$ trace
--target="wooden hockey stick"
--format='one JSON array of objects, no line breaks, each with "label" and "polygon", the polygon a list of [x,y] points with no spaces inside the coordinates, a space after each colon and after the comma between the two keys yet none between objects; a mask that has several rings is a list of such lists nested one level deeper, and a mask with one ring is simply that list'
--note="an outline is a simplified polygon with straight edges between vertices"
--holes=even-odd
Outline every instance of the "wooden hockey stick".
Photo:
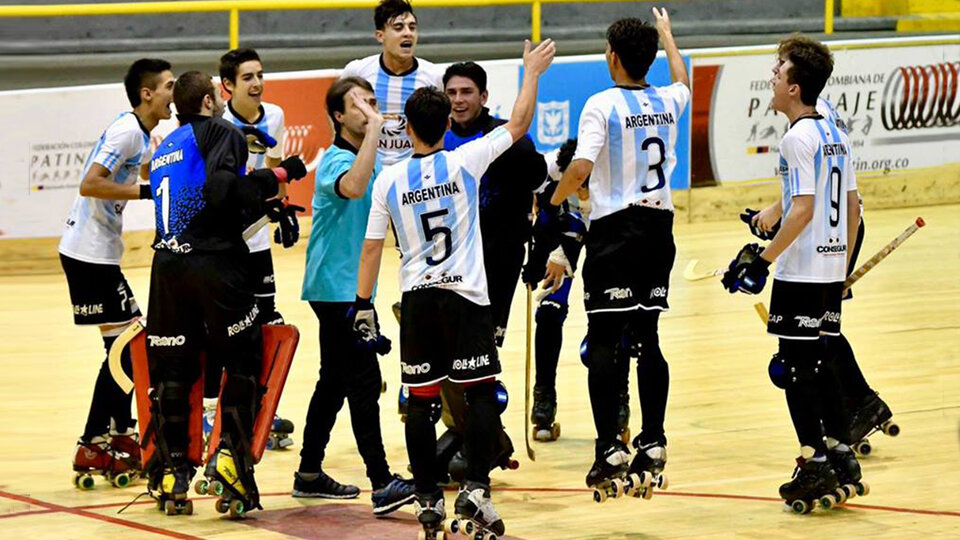
[{"label": "wooden hockey stick", "polygon": [[[880,262],[888,256],[920,228],[926,225],[922,217],[918,217],[913,223],[898,236],[886,245],[872,257],[864,263],[846,278],[844,285],[843,295],[845,296],[850,287],[876,266]],[[761,317],[764,324],[767,324],[768,318],[768,314],[766,306],[762,302],[754,305],[757,312]]]},{"label": "wooden hockey stick", "polygon": [[527,284],[526,291],[526,319],[525,376],[525,392],[524,401],[525,405],[524,418],[524,437],[528,458],[532,461],[536,460],[534,451],[531,447],[530,441],[531,431],[530,427],[531,409],[531,384],[532,362],[531,354],[532,342],[532,287]]},{"label": "wooden hockey stick", "polygon": [[122,369],[121,360],[123,349],[139,334],[145,329],[145,321],[142,319],[137,319],[131,324],[119,335],[111,346],[108,355],[108,365],[111,375],[119,387],[126,393],[130,393],[134,388],[134,383],[126,374]]},{"label": "wooden hockey stick", "polygon": [[697,281],[723,275],[726,269],[724,268],[719,268],[705,273],[699,272],[695,269],[698,263],[698,259],[691,259],[688,263],[684,270],[683,275],[684,278],[689,281]]}]

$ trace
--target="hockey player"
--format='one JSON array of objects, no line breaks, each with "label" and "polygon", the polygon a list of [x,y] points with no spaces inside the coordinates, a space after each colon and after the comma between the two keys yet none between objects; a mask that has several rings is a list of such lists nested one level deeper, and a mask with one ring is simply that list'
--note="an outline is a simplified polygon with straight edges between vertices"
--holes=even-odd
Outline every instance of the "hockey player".
[{"label": "hockey player", "polygon": [[401,286],[403,293],[401,325],[401,359],[402,383],[410,388],[408,415],[405,426],[407,447],[417,492],[416,513],[428,536],[438,529],[445,518],[443,496],[435,476],[436,438],[434,423],[439,415],[441,383],[447,379],[464,384],[468,407],[465,428],[467,471],[455,504],[455,514],[482,529],[502,536],[505,528],[490,499],[489,473],[496,442],[494,436],[499,422],[495,378],[500,371],[487,290],[478,215],[479,182],[489,164],[525,135],[533,114],[538,79],[551,63],[556,46],[548,39],[532,50],[528,42],[523,53],[524,79],[509,122],[490,133],[451,152],[443,151],[443,136],[450,124],[450,100],[439,90],[423,88],[414,92],[404,107],[414,151],[413,157],[383,170],[374,185],[373,200],[359,268],[354,329],[371,343],[379,338],[378,322],[371,298],[380,264],[384,238],[391,218],[396,228],[402,253]]},{"label": "hockey player", "polygon": [[349,77],[333,83],[326,97],[327,111],[337,131],[333,145],[326,150],[317,171],[313,204],[313,225],[307,249],[302,298],[309,302],[319,321],[321,358],[320,373],[307,413],[299,469],[295,474],[292,496],[343,499],[359,497],[360,490],[357,486],[340,484],[321,469],[326,447],[338,413],[346,399],[349,405],[353,431],[373,489],[372,498],[375,515],[384,515],[414,500],[413,484],[390,473],[382,441],[378,401],[382,380],[376,353],[385,354],[388,349],[357,342],[348,313],[356,296],[356,275],[370,206],[375,174],[380,171],[377,149],[383,118],[377,111],[377,102],[370,84],[364,79]]},{"label": "hockey player", "polygon": [[[219,71],[222,87],[231,96],[221,117],[243,131],[248,140],[249,155],[245,170],[277,167],[282,160],[285,135],[284,110],[275,104],[261,101],[265,86],[262,62],[257,52],[251,49],[243,48],[229,51],[221,57]],[[275,306],[276,287],[271,250],[270,227],[263,227],[246,242],[249,250],[248,263],[262,324],[283,324],[283,318]],[[212,427],[224,358],[214,350],[209,350],[207,357],[207,375],[205,379],[204,404],[205,411],[204,428],[207,435]],[[279,449],[291,446],[292,421],[275,417],[274,428],[268,448]],[[285,210],[279,220],[281,231],[295,221],[294,207],[278,206],[278,210]],[[267,135],[272,146],[260,144],[255,130]],[[281,185],[275,201],[282,200],[286,194],[286,185]]]},{"label": "hockey player", "polygon": [[368,81],[374,89],[380,111],[385,117],[379,140],[378,152],[384,168],[408,157],[413,153],[411,140],[407,134],[404,106],[408,98],[416,89],[424,87],[442,88],[442,70],[434,64],[414,55],[419,35],[418,21],[409,0],[382,0],[374,12],[375,36],[382,45],[382,53],[349,62],[340,74],[340,78],[359,77]]},{"label": "hockey player", "polygon": [[150,163],[150,181],[156,209],[156,235],[151,276],[150,309],[147,327],[147,353],[151,364],[157,445],[156,459],[145,465],[150,475],[150,488],[178,504],[184,500],[196,465],[185,458],[190,444],[187,421],[191,414],[189,391],[199,372],[198,355],[207,345],[224,353],[226,376],[221,392],[221,435],[212,458],[208,461],[205,476],[222,483],[234,499],[239,499],[245,509],[261,508],[253,473],[251,436],[260,398],[259,385],[262,357],[262,339],[258,306],[251,283],[247,248],[241,236],[245,226],[264,213],[266,200],[277,195],[279,184],[301,178],[307,173],[298,157],[289,158],[272,169],[259,169],[244,175],[248,158],[247,143],[241,131],[219,117],[225,106],[209,75],[194,70],[180,76],[173,91],[181,126],[164,139]]},{"label": "hockey player", "polygon": [[[530,224],[529,215],[532,204],[532,193],[541,183],[546,173],[546,166],[542,155],[538,153],[529,137],[525,135],[493,162],[479,180],[479,223],[483,244],[483,254],[490,304],[495,330],[495,344],[502,348],[512,300],[523,264],[524,245],[529,239]],[[444,90],[451,103],[451,127],[444,137],[444,150],[451,151],[470,141],[480,138],[507,121],[492,117],[485,106],[488,96],[486,71],[475,62],[463,62],[449,66],[443,76]],[[463,436],[464,404],[462,400],[463,388],[447,380],[443,386],[442,394],[449,429],[442,435],[438,447],[438,475],[443,478],[449,469],[450,460],[461,461],[463,454],[457,455]],[[495,463],[503,463],[513,454],[513,445],[505,431],[501,429],[498,439]],[[458,467],[454,464],[454,480],[459,481]]]},{"label": "hockey player", "polygon": [[[669,383],[668,365],[659,348],[658,323],[660,312],[668,309],[669,278],[676,252],[672,233],[673,211],[669,181],[676,161],[677,122],[690,97],[687,71],[672,36],[667,10],[653,9],[657,27],[635,18],[621,19],[608,27],[606,59],[615,87],[591,96],[581,113],[577,151],[545,210],[551,213],[590,176],[591,214],[583,273],[588,332],[580,354],[589,371],[588,384],[597,436],[594,463],[585,480],[588,486],[603,487],[614,478],[628,473],[629,450],[618,438],[618,393],[610,390],[624,386],[622,363],[632,356],[638,357],[637,370],[643,431],[632,442],[638,453],[629,466],[629,473],[660,475],[666,462],[666,439],[663,426]],[[665,87],[650,87],[645,77],[656,56],[658,36],[666,52],[673,84]]]},{"label": "hockey player", "polygon": [[[75,325],[98,325],[107,353],[115,340],[130,323],[142,315],[120,267],[122,252],[122,213],[128,200],[151,199],[149,186],[136,182],[141,175],[141,164],[148,160],[150,151],[149,133],[161,120],[169,118],[175,80],[168,62],[158,59],[139,59],[130,66],[124,79],[124,85],[132,110],[121,114],[106,128],[86,161],[77,198],[72,206],[58,250],[69,288]],[[78,475],[79,487],[93,488],[92,478],[83,473],[100,471],[110,476],[140,469],[140,451],[131,414],[131,398],[114,383],[105,358],[97,378],[85,427],[75,450],[73,466]],[[123,369],[131,374],[129,351],[124,350],[122,358]]]},{"label": "hockey player", "polygon": [[786,115],[791,125],[780,144],[780,171],[782,178],[782,224],[765,249],[750,243],[742,249],[722,279],[724,287],[731,292],[760,293],[765,285],[769,265],[777,260],[767,332],[779,338],[779,350],[770,362],[770,376],[775,385],[785,390],[788,407],[801,445],[801,455],[793,479],[780,487],[780,496],[798,512],[809,512],[815,499],[828,506],[839,485],[860,485],[860,467],[849,445],[849,428],[832,359],[828,355],[824,336],[840,335],[842,285],[852,256],[847,239],[855,239],[861,213],[848,136],[816,110],[817,98],[833,70],[833,59],[826,46],[801,36],[793,36],[788,45],[781,47],[773,73],[773,109]]}]

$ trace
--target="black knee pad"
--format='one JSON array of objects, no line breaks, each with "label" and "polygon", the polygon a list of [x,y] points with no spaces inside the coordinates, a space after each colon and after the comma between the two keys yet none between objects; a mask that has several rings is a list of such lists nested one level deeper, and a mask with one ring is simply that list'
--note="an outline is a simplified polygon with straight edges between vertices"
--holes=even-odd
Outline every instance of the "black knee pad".
[{"label": "black knee pad", "polygon": [[189,398],[190,390],[190,386],[180,381],[162,381],[157,385],[156,392],[156,404],[164,422],[171,423],[186,423],[190,407]]},{"label": "black knee pad", "polygon": [[592,339],[589,333],[581,343],[580,355],[582,364],[589,369],[613,369],[620,362],[625,361],[619,343],[598,339]]},{"label": "black knee pad", "polygon": [[536,311],[535,318],[537,325],[549,325],[562,326],[568,314],[569,307],[565,304],[549,298],[545,298],[540,304]]},{"label": "black knee pad", "polygon": [[814,384],[817,378],[826,374],[826,368],[823,358],[823,348],[819,340],[781,340],[779,351],[772,357],[768,367],[768,373],[773,384],[779,388],[784,389],[791,385]]},{"label": "black knee pad", "polygon": [[228,373],[221,393],[220,404],[221,410],[222,432],[230,434],[235,438],[234,443],[251,440],[254,421],[259,408],[260,394],[259,382],[257,378],[251,376]]},{"label": "black knee pad", "polygon": [[410,394],[407,403],[407,413],[408,419],[417,415],[422,415],[429,419],[430,422],[435,424],[441,418],[443,409],[442,400],[439,395],[434,397],[426,398]]}]

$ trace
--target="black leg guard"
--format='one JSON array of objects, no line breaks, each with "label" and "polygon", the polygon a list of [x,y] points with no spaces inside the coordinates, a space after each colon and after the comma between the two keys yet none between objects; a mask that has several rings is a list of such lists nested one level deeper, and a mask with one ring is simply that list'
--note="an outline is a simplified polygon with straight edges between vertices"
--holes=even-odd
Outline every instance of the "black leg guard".
[{"label": "black leg guard", "polygon": [[466,480],[489,485],[489,474],[498,444],[499,433],[501,430],[499,410],[496,397],[496,382],[490,381],[469,386],[466,390],[465,395],[467,404],[464,447],[467,463]]},{"label": "black leg guard", "polygon": [[850,343],[844,335],[834,336],[824,336],[827,346],[827,357],[833,360],[841,386],[841,390],[848,403],[859,403],[874,393],[865,379],[856,359]]},{"label": "black leg guard", "polygon": [[[108,359],[104,358],[95,383],[93,395],[82,439],[89,442],[92,438],[106,434],[110,427],[110,421],[113,420],[117,430],[124,430],[134,425],[131,414],[131,404],[132,394],[124,393],[114,381],[109,369]],[[132,369],[129,348],[124,348],[121,359],[121,365],[125,373],[132,379]],[[108,354],[112,344],[116,341],[116,336],[103,336],[104,348]]]},{"label": "black leg guard", "polygon": [[620,364],[626,361],[618,351],[625,326],[623,314],[610,314],[602,313],[588,315],[589,320],[585,351],[581,351],[581,355],[588,368],[588,386],[598,441],[609,442],[615,440],[619,432],[617,417],[619,405],[619,389],[623,387],[622,374],[626,372]]},{"label": "black leg guard", "polygon": [[636,353],[638,359],[637,370],[639,396],[642,418],[642,428],[639,442],[643,445],[654,443],[665,444],[664,421],[669,389],[669,367],[661,352],[658,335],[658,320],[660,312],[639,310],[632,326],[631,332],[635,337],[637,346]]},{"label": "black leg guard", "polygon": [[835,364],[829,354],[826,339],[820,338],[821,357],[826,359],[823,363],[823,368],[818,373],[817,381],[819,392],[818,398],[821,404],[822,412],[822,423],[825,435],[846,444],[852,444],[850,433],[850,412],[843,395]]},{"label": "black leg guard", "polygon": [[[259,503],[259,495],[254,476],[254,465],[251,444],[252,444],[253,428],[260,398],[259,380],[253,376],[228,373],[222,392],[220,405],[221,411],[221,435],[217,453],[228,450],[234,461],[236,475],[246,492],[244,496],[250,508],[262,508]],[[208,465],[208,470],[217,464],[211,461]]]},{"label": "black leg guard", "polygon": [[405,434],[407,450],[417,492],[422,493],[432,493],[437,490],[436,463],[437,442],[435,424],[442,403],[439,397],[429,399],[411,394],[409,398],[407,420],[405,424]]},{"label": "black leg guard", "polygon": [[818,386],[818,373],[823,369],[823,361],[818,358],[820,350],[819,341],[781,339],[778,356],[785,374],[783,385],[789,410],[800,444],[811,447],[821,453],[826,451],[821,424],[822,412]]},{"label": "black leg guard", "polygon": [[557,368],[562,344],[563,325],[568,313],[568,305],[548,298],[541,302],[536,312],[535,350],[536,370],[536,387],[555,389]]}]

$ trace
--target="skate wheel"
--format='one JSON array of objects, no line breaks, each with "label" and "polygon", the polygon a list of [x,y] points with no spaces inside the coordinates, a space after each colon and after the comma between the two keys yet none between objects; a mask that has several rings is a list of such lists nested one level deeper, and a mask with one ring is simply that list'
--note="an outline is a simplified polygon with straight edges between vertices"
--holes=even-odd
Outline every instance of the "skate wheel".
[{"label": "skate wheel", "polygon": [[181,512],[186,515],[192,515],[193,513],[193,501],[189,500],[187,500],[184,504]]},{"label": "skate wheel", "polygon": [[883,433],[891,437],[895,437],[899,435],[900,431],[898,424],[888,421],[883,424],[882,429]]},{"label": "skate wheel", "polygon": [[131,481],[130,476],[126,473],[121,473],[112,477],[111,480],[112,485],[117,488],[123,488],[128,487]]},{"label": "skate wheel", "polygon": [[552,440],[557,440],[560,436],[561,432],[561,428],[559,423],[554,423],[552,427],[551,433],[552,435]]},{"label": "skate wheel", "polygon": [[460,526],[458,520],[450,520],[445,522],[443,528],[445,532],[452,534],[457,534],[460,530]]},{"label": "skate wheel", "polygon": [[839,487],[838,492],[843,495],[838,499],[840,503],[843,503],[857,495],[857,491],[854,485],[846,484]]},{"label": "skate wheel", "polygon": [[223,495],[225,488],[221,482],[215,480],[210,483],[209,487],[209,491],[213,493],[215,496],[220,497]]},{"label": "skate wheel", "polygon": [[418,532],[418,537],[417,535],[418,540],[428,540],[425,531],[422,530]]},{"label": "skate wheel", "polygon": [[619,438],[624,444],[629,445],[630,443],[630,429],[628,428],[624,428],[624,430],[620,433]]},{"label": "skate wheel", "polygon": [[669,485],[668,479],[665,475],[661,474],[660,474],[657,479],[657,487],[660,489],[667,489]]},{"label": "skate wheel", "polygon": [[495,533],[491,532],[487,532],[482,535],[482,540],[498,540],[498,537]]},{"label": "skate wheel", "polygon": [[796,500],[789,504],[792,511],[797,514],[806,514],[810,512],[812,508],[806,501],[802,500]]},{"label": "skate wheel", "polygon": [[654,492],[652,486],[650,487],[643,488],[643,489],[641,497],[645,500],[651,500],[653,496]]},{"label": "skate wheel", "polygon": [[620,478],[616,478],[611,481],[610,487],[613,498],[618,498],[622,497],[625,493],[625,484]]},{"label": "skate wheel", "polygon": [[234,499],[229,502],[229,514],[231,518],[238,518],[243,516],[245,509],[243,503],[238,499]]},{"label": "skate wheel", "polygon": [[274,450],[276,447],[276,441],[275,436],[271,435],[268,439],[265,446],[266,450]]},{"label": "skate wheel", "polygon": [[207,494],[209,490],[210,485],[208,481],[204,479],[201,479],[194,483],[194,490],[196,494],[203,496]]},{"label": "skate wheel", "polygon": [[464,533],[468,536],[472,536],[476,531],[476,525],[471,521],[467,520],[463,525],[462,529]]},{"label": "skate wheel", "polygon": [[872,448],[868,439],[864,439],[854,445],[853,448],[856,453],[862,456],[867,456],[872,452]]},{"label": "skate wheel", "polygon": [[846,502],[850,497],[850,496],[846,490],[846,486],[841,486],[834,491],[834,495],[836,498],[838,504],[842,504]]},{"label": "skate wheel", "polygon": [[866,483],[861,483],[856,486],[856,491],[859,496],[867,496],[870,492],[870,486]]},{"label": "skate wheel", "polygon": [[94,488],[95,482],[92,476],[88,474],[80,474],[75,477],[74,483],[79,489],[86,490],[90,490]]},{"label": "skate wheel", "polygon": [[535,426],[532,431],[532,438],[539,442],[549,442],[550,440],[551,432],[544,429],[540,429]]},{"label": "skate wheel", "polygon": [[508,459],[506,464],[506,468],[510,470],[515,470],[519,469],[520,465],[520,464],[517,460],[509,459]]},{"label": "skate wheel", "polygon": [[381,386],[381,394],[385,394],[387,391],[387,385],[386,381],[382,381]]},{"label": "skate wheel", "polygon": [[607,500],[607,496],[606,491],[598,488],[594,488],[593,493],[593,500],[597,503],[602,503]]},{"label": "skate wheel", "polygon": [[638,488],[646,488],[652,486],[654,481],[654,477],[650,472],[646,471],[641,471],[638,476]]},{"label": "skate wheel", "polygon": [[820,497],[818,501],[822,508],[829,510],[830,509],[837,505],[837,500],[835,495],[831,494],[827,494]]},{"label": "skate wheel", "polygon": [[163,512],[168,516],[172,516],[177,513],[176,506],[173,500],[169,500],[164,501]]},{"label": "skate wheel", "polygon": [[215,508],[216,512],[221,514],[226,513],[229,509],[229,502],[222,499],[218,499],[215,504]]}]

